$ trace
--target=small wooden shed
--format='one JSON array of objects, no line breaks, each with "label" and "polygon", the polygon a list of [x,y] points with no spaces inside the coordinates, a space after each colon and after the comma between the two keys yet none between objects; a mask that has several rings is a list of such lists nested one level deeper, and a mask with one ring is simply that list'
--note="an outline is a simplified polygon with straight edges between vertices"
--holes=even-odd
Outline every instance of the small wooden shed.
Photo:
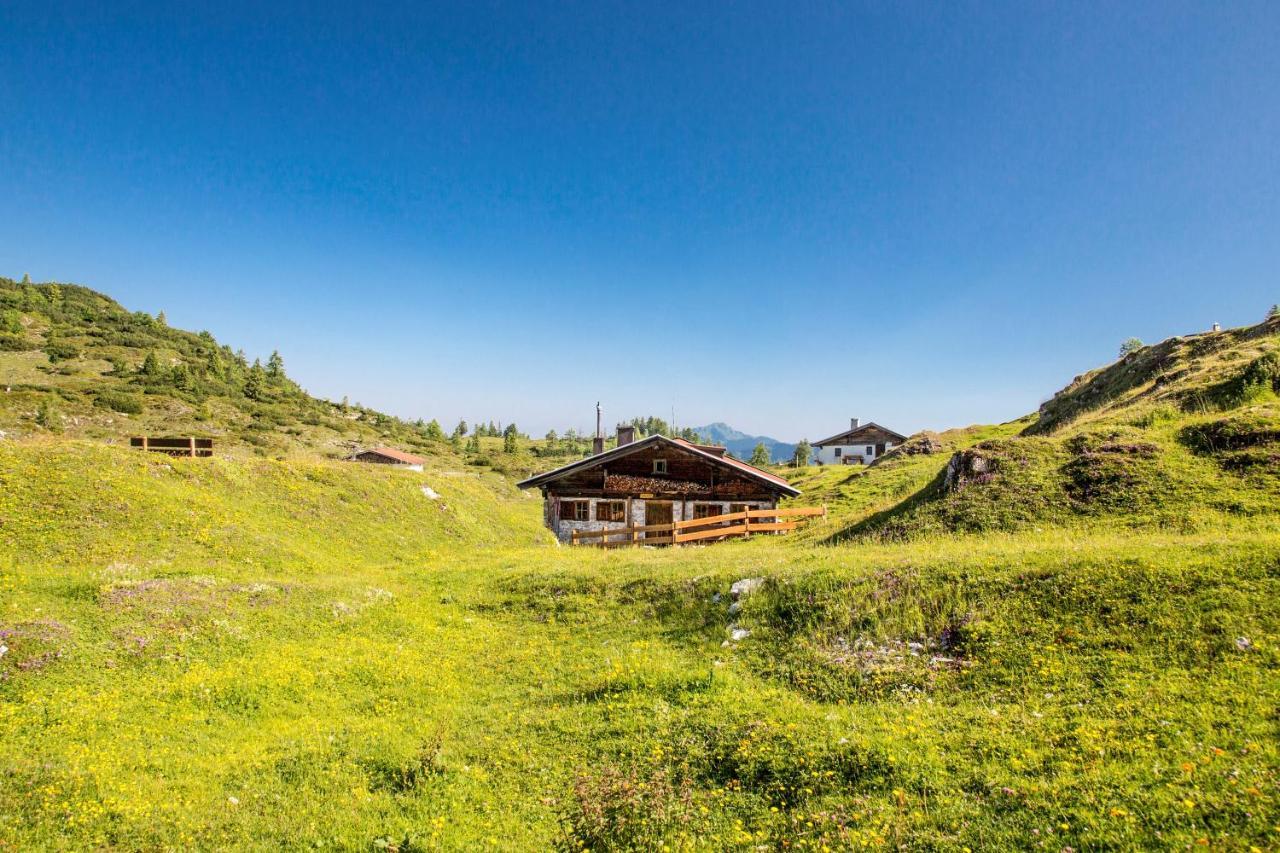
[{"label": "small wooden shed", "polygon": [[387,447],[378,447],[357,452],[350,459],[358,462],[387,465],[414,471],[422,471],[425,462],[425,458]]}]

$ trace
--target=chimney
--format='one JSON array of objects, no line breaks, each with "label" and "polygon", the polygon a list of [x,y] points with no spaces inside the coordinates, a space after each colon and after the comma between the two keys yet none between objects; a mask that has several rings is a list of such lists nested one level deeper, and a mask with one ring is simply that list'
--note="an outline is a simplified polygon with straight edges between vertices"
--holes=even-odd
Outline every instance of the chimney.
[{"label": "chimney", "polygon": [[597,417],[596,432],[593,442],[593,454],[599,454],[603,452],[604,448],[604,440],[601,425],[601,404],[597,401],[596,412]]},{"label": "chimney", "polygon": [[1221,331],[1220,324],[1216,322],[1212,324],[1212,331],[1216,333]]},{"label": "chimney", "polygon": [[617,446],[620,447],[627,445],[635,441],[635,427],[628,425],[621,425],[617,427]]},{"label": "chimney", "polygon": [[859,427],[860,422],[859,418],[851,418],[850,421],[851,426],[851,430]]}]

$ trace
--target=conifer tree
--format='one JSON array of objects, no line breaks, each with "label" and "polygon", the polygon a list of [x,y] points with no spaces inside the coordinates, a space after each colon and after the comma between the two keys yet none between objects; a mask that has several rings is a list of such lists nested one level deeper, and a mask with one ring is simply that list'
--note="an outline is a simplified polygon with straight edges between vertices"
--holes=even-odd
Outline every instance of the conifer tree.
[{"label": "conifer tree", "polygon": [[518,446],[517,442],[518,432],[515,424],[513,423],[507,426],[503,433],[504,440],[503,451],[510,454],[517,452]]},{"label": "conifer tree", "polygon": [[750,460],[750,464],[757,467],[771,465],[771,458],[769,449],[763,442],[759,442],[754,448]]},{"label": "conifer tree", "polygon": [[795,449],[792,459],[792,467],[805,467],[809,465],[810,460],[812,453],[812,447],[807,439],[802,439]]},{"label": "conifer tree", "polygon": [[434,418],[425,426],[425,434],[428,439],[434,441],[441,441],[445,440],[445,436],[439,422]]},{"label": "conifer tree", "polygon": [[265,372],[259,360],[255,360],[250,369],[243,390],[244,396],[251,400],[260,401],[265,397]]},{"label": "conifer tree", "polygon": [[266,369],[268,377],[276,381],[284,376],[284,365],[282,357],[277,350],[274,349],[267,363]]},{"label": "conifer tree", "polygon": [[146,377],[153,378],[159,375],[161,371],[161,367],[159,359],[154,351],[148,351],[146,356],[140,369],[140,373]]}]

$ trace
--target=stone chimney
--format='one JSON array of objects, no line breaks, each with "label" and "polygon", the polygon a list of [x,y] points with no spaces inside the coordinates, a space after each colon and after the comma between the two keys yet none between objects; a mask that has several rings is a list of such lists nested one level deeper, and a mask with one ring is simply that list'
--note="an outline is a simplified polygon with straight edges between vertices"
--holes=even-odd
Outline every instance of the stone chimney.
[{"label": "stone chimney", "polygon": [[850,422],[850,426],[851,430],[859,428],[860,422],[859,418],[851,418]]},{"label": "stone chimney", "polygon": [[593,455],[597,455],[603,452],[604,448],[604,439],[601,426],[602,422],[602,412],[600,402],[597,402],[596,411],[597,418],[596,431],[593,441]]},{"label": "stone chimney", "polygon": [[627,445],[635,441],[635,427],[630,425],[621,425],[617,427],[617,446],[620,447]]}]

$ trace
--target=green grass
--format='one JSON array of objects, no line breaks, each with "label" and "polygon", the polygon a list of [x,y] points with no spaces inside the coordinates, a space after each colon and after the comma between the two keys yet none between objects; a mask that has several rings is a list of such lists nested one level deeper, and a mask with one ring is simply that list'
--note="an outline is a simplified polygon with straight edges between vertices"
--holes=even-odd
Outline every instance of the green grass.
[{"label": "green grass", "polygon": [[[1280,699],[1280,534],[1275,515],[1232,517],[1213,531],[1066,529],[920,537],[910,542],[821,547],[839,521],[804,536],[683,549],[612,552],[557,547],[540,527],[540,502],[515,493],[503,477],[438,467],[420,475],[341,463],[168,459],[74,442],[0,445],[0,628],[9,651],[0,661],[0,846],[24,848],[316,847],[359,850],[577,847],[739,849],[790,847],[1045,848],[1274,847],[1278,842],[1276,707]],[[769,579],[734,621],[753,634],[727,646],[727,586],[748,575]],[[443,495],[438,503],[421,495],[426,482]]]},{"label": "green grass", "polygon": [[[106,312],[124,343],[78,336],[66,293],[10,287],[0,324],[0,380],[16,383],[0,410],[0,427],[16,425],[22,441],[0,440],[0,770],[0,850],[299,848],[352,850],[597,849],[1280,849],[1280,428],[1272,325],[1171,340],[1080,378],[1033,418],[922,437],[873,466],[778,469],[830,514],[796,535],[676,549],[602,550],[560,547],[541,525],[541,500],[513,489],[513,478],[569,461],[581,448],[521,438],[512,454],[491,436],[465,454],[408,424],[361,411],[349,430],[340,410],[277,379],[266,402],[196,384],[164,391],[137,375],[101,376],[126,342],[137,352],[168,340],[172,358],[196,357],[207,341],[104,306],[91,291],[70,290],[74,310]],[[159,416],[176,422],[198,410],[226,429],[232,452],[209,460],[172,459],[101,444]],[[335,440],[350,435],[427,447],[430,459],[423,474],[323,459]],[[731,617],[729,585],[748,576],[766,579]]]}]

